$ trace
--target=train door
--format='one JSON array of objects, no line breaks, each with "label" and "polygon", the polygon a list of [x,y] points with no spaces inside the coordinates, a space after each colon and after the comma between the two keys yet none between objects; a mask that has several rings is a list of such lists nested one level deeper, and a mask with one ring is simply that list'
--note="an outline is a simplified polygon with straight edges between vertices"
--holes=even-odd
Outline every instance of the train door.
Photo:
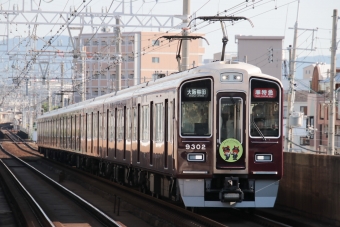
[{"label": "train door", "polygon": [[217,107],[216,111],[217,115],[216,120],[217,118],[216,126],[218,146],[217,145],[216,160],[216,169],[246,169],[246,157],[245,134],[245,115],[246,111],[245,106],[245,100],[246,96],[244,93],[232,92],[222,92],[217,94]]},{"label": "train door", "polygon": [[168,169],[168,162],[169,144],[169,112],[171,112],[171,110],[169,110],[169,106],[168,99],[165,99],[164,116],[164,168],[167,169]]},{"label": "train door", "polygon": [[140,104],[138,104],[137,110],[137,114],[135,115],[136,129],[135,128],[136,132],[137,148],[137,163],[140,163],[140,148],[141,144],[140,143],[141,139],[140,126],[141,122],[140,117],[141,119],[141,113],[140,115],[141,111]]},{"label": "train door", "polygon": [[136,105],[133,101],[133,106],[131,109],[131,162],[132,164],[136,164],[137,156],[137,133],[136,128],[137,130],[137,107],[134,105]]},{"label": "train door", "polygon": [[128,123],[127,114],[128,110],[125,105],[123,111],[123,122],[124,120],[123,127],[123,160],[126,160],[126,154],[128,134],[127,131]]},{"label": "train door", "polygon": [[150,157],[149,163],[151,167],[153,164],[153,101],[151,101],[150,104],[150,119],[149,117],[150,126],[149,131],[150,129],[149,142],[150,154],[149,158]]},{"label": "train door", "polygon": [[69,149],[73,149],[73,141],[74,131],[73,133],[74,127],[73,128],[74,119],[72,115],[70,117],[70,140]]}]

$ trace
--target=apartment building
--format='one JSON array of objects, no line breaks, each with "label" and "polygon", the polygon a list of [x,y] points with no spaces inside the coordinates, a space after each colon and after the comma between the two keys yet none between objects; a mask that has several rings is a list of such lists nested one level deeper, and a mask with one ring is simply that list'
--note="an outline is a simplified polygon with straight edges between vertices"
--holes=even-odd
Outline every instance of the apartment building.
[{"label": "apartment building", "polygon": [[[307,72],[309,73],[309,68],[314,69],[311,70],[312,74],[311,83],[311,88],[309,93],[307,97],[307,126],[306,131],[309,133],[307,137],[304,141],[303,145],[315,152],[320,153],[327,153],[328,146],[328,131],[330,94],[329,83],[330,85],[329,70],[330,65],[324,65],[316,64],[304,68],[304,73]],[[335,78],[336,100],[335,123],[334,121],[335,129],[335,152],[340,155],[340,121],[339,100],[340,96],[337,91],[340,86],[340,69],[337,67]]]},{"label": "apartment building", "polygon": [[[78,70],[77,75],[75,75],[76,81],[81,81],[85,76],[86,86],[86,100],[118,90],[118,82],[122,89],[152,80],[158,77],[167,76],[174,72],[178,72],[178,64],[176,60],[176,54],[178,51],[178,40],[170,41],[160,37],[165,36],[171,36],[180,35],[177,33],[151,32],[137,31],[139,32],[123,32],[121,36],[121,56],[117,51],[117,38],[114,33],[82,34],[80,38],[80,49],[83,50],[82,60],[78,62],[77,66]],[[189,68],[202,64],[202,58],[205,51],[200,38],[189,42]],[[116,72],[117,64],[121,62],[121,81]],[[75,93],[75,102],[81,101],[81,96]],[[203,36],[203,34],[190,34],[192,35]]]}]

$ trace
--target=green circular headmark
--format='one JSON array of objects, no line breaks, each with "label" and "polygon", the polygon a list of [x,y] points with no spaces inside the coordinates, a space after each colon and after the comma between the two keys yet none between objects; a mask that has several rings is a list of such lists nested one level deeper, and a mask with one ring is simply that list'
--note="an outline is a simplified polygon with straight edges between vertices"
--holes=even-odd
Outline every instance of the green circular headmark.
[{"label": "green circular headmark", "polygon": [[243,153],[243,148],[241,144],[238,140],[231,138],[224,140],[221,144],[219,148],[219,153],[222,159],[227,162],[235,162],[239,160],[242,157]]}]

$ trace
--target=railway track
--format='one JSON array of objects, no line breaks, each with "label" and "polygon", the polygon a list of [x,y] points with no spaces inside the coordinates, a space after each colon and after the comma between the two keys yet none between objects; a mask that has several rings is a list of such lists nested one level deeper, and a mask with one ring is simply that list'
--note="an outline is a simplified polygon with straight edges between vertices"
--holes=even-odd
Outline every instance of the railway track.
[{"label": "railway track", "polygon": [[[65,226],[69,223],[81,223],[82,226],[122,226],[116,222],[91,204],[76,194],[62,186],[26,162],[12,155],[1,146],[0,147],[3,153],[2,156],[7,158],[2,158],[1,164],[2,172],[4,171],[12,177],[20,187],[20,191],[25,195],[25,197],[33,211],[40,226]],[[21,211],[21,213],[25,213],[27,208]],[[26,223],[30,223],[31,220],[26,220]]]},{"label": "railway track", "polygon": [[[37,161],[47,168],[51,168],[59,171],[63,171],[67,176],[68,180],[79,184],[96,194],[102,195],[106,200],[110,201],[114,204],[117,204],[119,200],[122,207],[128,208],[131,212],[143,217],[144,219],[153,220],[148,222],[152,225],[163,221],[168,223],[167,226],[172,223],[172,226],[233,226],[233,224],[228,223],[228,219],[224,218],[224,221],[214,217],[210,218],[206,217],[203,210],[203,213],[194,213],[181,207],[175,206],[161,200],[122,186],[102,178],[97,177],[79,170],[58,164],[49,160],[40,159]],[[231,213],[231,216],[240,216],[241,220],[249,220],[247,226],[289,226],[263,216],[248,215],[241,211],[236,211],[228,212],[224,210],[222,216],[226,217],[226,213]],[[25,150],[24,146],[19,143],[15,143],[16,145]],[[113,206],[116,210],[116,205]],[[255,224],[248,224],[252,222]]]}]

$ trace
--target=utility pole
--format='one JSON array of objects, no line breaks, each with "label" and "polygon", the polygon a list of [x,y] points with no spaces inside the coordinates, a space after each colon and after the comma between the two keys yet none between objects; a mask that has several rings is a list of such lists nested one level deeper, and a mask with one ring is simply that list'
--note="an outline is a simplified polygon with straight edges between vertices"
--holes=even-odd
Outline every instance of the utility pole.
[{"label": "utility pole", "polygon": [[61,105],[62,109],[64,106],[64,102],[63,89],[64,91],[63,87],[64,73],[64,64],[62,61],[60,66],[61,68]]},{"label": "utility pole", "polygon": [[298,4],[297,17],[296,22],[294,28],[294,36],[293,47],[290,46],[289,51],[290,62],[289,69],[289,77],[290,85],[287,100],[287,114],[285,142],[285,147],[284,145],[285,150],[289,152],[291,147],[292,133],[292,129],[290,125],[290,117],[293,111],[294,107],[295,93],[294,88],[295,84],[294,79],[295,69],[296,61],[295,63],[296,57],[296,47],[297,39],[298,23],[299,5],[299,1]]},{"label": "utility pole", "polygon": [[48,73],[47,83],[48,97],[48,111],[50,111],[53,109],[51,108],[52,104],[51,93],[50,87],[49,72]]},{"label": "utility pole", "polygon": [[[82,92],[82,101],[85,101],[86,99],[87,86],[86,75],[86,47],[84,46],[83,45],[81,57],[82,62],[81,66],[81,70]],[[73,103],[75,103],[75,101],[73,97]],[[74,97],[74,95],[72,96]],[[69,103],[68,104],[69,106]]]},{"label": "utility pole", "polygon": [[122,62],[121,55],[122,57],[121,48],[121,35],[120,24],[120,20],[119,16],[117,17],[116,18],[116,23],[117,27],[115,28],[116,34],[116,62],[116,76],[117,80],[116,82],[115,91],[120,91],[121,89],[121,60]]},{"label": "utility pole", "polygon": [[[187,70],[189,67],[189,44],[189,40],[185,40],[185,38],[182,42],[182,71]],[[183,0],[183,17],[184,17],[183,21],[183,25],[186,25],[186,27],[183,27],[182,35],[185,36],[189,35],[188,34],[187,26],[189,22],[188,17],[190,14],[190,0]]]},{"label": "utility pole", "polygon": [[337,9],[333,9],[333,19],[332,38],[331,57],[331,61],[330,82],[330,93],[329,114],[328,135],[328,150],[327,154],[330,155],[334,155],[334,141],[335,121],[335,93],[334,95],[335,89],[335,85],[334,81],[336,70],[335,64],[336,60],[336,53],[337,45],[336,41],[337,35],[337,28],[338,14]]}]

